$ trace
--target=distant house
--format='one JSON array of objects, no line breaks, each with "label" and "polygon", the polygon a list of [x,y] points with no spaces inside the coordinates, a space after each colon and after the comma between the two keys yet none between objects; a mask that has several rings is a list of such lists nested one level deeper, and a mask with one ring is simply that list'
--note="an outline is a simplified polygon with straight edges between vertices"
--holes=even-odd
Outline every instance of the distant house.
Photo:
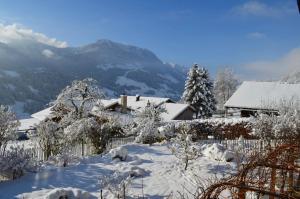
[{"label": "distant house", "polygon": [[121,95],[119,99],[103,100],[101,100],[102,104],[103,104],[105,109],[114,112],[126,114],[130,114],[133,112],[137,112],[143,110],[147,105],[149,103],[156,105],[157,107],[162,106],[167,111],[161,114],[164,121],[179,120],[192,120],[195,111],[194,108],[187,104],[176,103],[172,100],[170,98],[152,97],[138,96],[140,95],[134,96]]},{"label": "distant house", "polygon": [[[105,100],[105,99],[101,100],[101,103],[104,107],[104,109],[113,114],[117,114],[126,118],[131,117],[133,112],[141,111],[147,106],[148,102],[157,106],[161,106],[165,108],[166,112],[162,113],[162,117],[163,121],[180,120],[192,120],[194,113],[194,108],[187,104],[176,103],[169,98],[153,97],[138,96],[133,96],[121,95],[120,98],[114,99]],[[38,121],[41,121],[51,116],[51,107],[40,111],[31,115],[31,117]],[[93,112],[96,113],[98,107],[94,107]]]},{"label": "distant house", "polygon": [[255,114],[259,111],[267,113],[278,113],[278,106],[282,100],[287,100],[294,99],[299,101],[300,97],[300,84],[292,84],[277,82],[257,82],[245,81],[229,99],[224,106],[227,113],[231,109],[240,111],[242,117],[248,117]]}]

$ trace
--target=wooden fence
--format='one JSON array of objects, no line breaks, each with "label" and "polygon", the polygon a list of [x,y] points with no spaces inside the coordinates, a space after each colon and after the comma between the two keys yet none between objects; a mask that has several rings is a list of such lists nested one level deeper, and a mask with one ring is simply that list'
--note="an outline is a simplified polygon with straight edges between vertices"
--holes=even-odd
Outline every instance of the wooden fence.
[{"label": "wooden fence", "polygon": [[[215,139],[207,139],[203,140],[198,140],[197,143],[201,145],[206,144],[210,144],[217,143],[222,144],[226,148],[235,151],[239,151],[245,153],[255,150],[262,151],[266,149],[269,144],[266,141],[250,139],[223,140]],[[88,156],[93,154],[93,149],[91,145],[92,144],[85,144],[84,143],[83,148],[81,144],[77,144],[70,149],[70,154],[80,157],[83,156]],[[125,144],[132,143],[136,140],[134,136],[129,136],[131,137],[115,138],[111,138],[108,142],[106,146],[106,151],[107,153],[110,149],[118,147]],[[25,149],[27,153],[32,154],[30,155],[40,161],[44,161],[45,157],[42,149],[36,145],[34,147]],[[275,146],[275,141],[271,141],[271,146]]]},{"label": "wooden fence", "polygon": [[257,151],[263,151],[270,147],[271,145],[271,148],[274,148],[278,142],[278,140],[272,140],[269,142],[263,140],[253,139],[239,139],[231,140],[223,139],[225,140],[217,139],[208,139],[206,140],[199,140],[196,142],[202,145],[203,144],[210,144],[217,143],[221,144],[226,148],[230,150],[237,151],[239,151],[243,153],[247,153],[254,150]]},{"label": "wooden fence", "polygon": [[107,144],[106,146],[106,150],[108,151],[113,148],[115,148],[122,145],[130,143],[133,143],[135,140],[135,136],[128,136],[130,137],[118,138],[111,138]]}]

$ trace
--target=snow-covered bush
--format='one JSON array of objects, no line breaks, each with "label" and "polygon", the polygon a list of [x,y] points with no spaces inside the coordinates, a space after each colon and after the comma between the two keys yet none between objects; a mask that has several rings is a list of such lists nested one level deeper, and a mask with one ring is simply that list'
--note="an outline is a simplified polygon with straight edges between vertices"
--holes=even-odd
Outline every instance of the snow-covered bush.
[{"label": "snow-covered bush", "polygon": [[9,109],[11,108],[1,105],[0,106],[0,155],[5,153],[7,142],[11,140],[16,139],[16,135],[17,129],[20,124],[17,120],[16,117],[16,115]]},{"label": "snow-covered bush", "polygon": [[72,143],[88,143],[92,144],[95,153],[98,154],[102,153],[105,149],[106,145],[111,137],[116,137],[122,135],[122,130],[118,123],[113,120],[113,118],[102,117],[102,118],[95,116],[88,117],[82,118],[75,121],[70,125],[64,129],[64,133],[68,139]]},{"label": "snow-covered bush", "polygon": [[137,126],[134,130],[138,135],[136,138],[136,142],[151,144],[157,141],[159,141],[164,137],[159,133],[158,128],[162,120],[161,115],[164,111],[165,113],[165,108],[161,106],[157,106],[153,104],[148,103],[148,104],[143,111],[136,113],[136,120]]},{"label": "snow-covered bush", "polygon": [[223,145],[216,143],[212,143],[214,144],[206,144],[201,147],[202,153],[205,156],[211,159],[219,161],[229,162],[233,160],[234,160],[234,153],[230,151],[226,150],[226,149]]},{"label": "snow-covered bush", "polygon": [[259,137],[260,139],[265,140],[270,142],[271,140],[275,138],[275,135],[273,131],[273,128],[277,119],[277,116],[273,115],[263,114],[263,113],[258,115],[253,124],[253,134]]},{"label": "snow-covered bush", "polygon": [[179,159],[184,163],[184,170],[188,170],[187,169],[189,162],[190,161],[198,158],[199,156],[199,154],[197,150],[193,145],[192,140],[191,130],[189,125],[185,124],[182,124],[178,133],[177,132],[177,136],[175,138],[171,139],[171,143],[172,143],[170,147],[172,153]]},{"label": "snow-covered bush", "polygon": [[250,138],[254,138],[256,137],[252,135],[252,127],[253,119],[251,118],[236,118],[232,119],[224,118],[213,118],[209,119],[199,119],[190,121],[180,122],[176,122],[175,125],[175,133],[180,128],[182,124],[189,125],[191,129],[190,132],[192,135],[193,141],[208,139],[209,136],[214,138],[215,139],[236,139],[242,136],[247,139]]},{"label": "snow-covered bush", "polygon": [[91,194],[86,191],[80,189],[70,188],[56,188],[47,193],[47,195],[43,198],[46,199],[64,199],[62,198],[71,199],[94,199],[95,197],[91,195]]},{"label": "snow-covered bush", "polygon": [[110,193],[114,195],[115,198],[124,198],[126,195],[128,191],[128,187],[130,186],[131,182],[131,177],[128,172],[122,173],[118,172],[120,171],[115,171],[113,174],[109,175],[104,175],[100,176],[99,181],[99,182],[101,189],[107,189]]},{"label": "snow-covered bush", "polygon": [[128,151],[127,150],[124,146],[121,146],[110,150],[109,154],[111,155],[112,159],[116,159],[117,158],[121,160],[121,161],[125,161],[128,155]]},{"label": "snow-covered bush", "polygon": [[8,179],[15,179],[21,177],[25,172],[30,171],[35,171],[37,167],[37,165],[36,161],[32,158],[30,154],[26,153],[24,149],[19,147],[10,147],[9,149],[5,151],[5,153],[0,155],[0,176],[1,176]]},{"label": "snow-covered bush", "polygon": [[279,111],[278,114],[259,114],[254,123],[254,134],[262,139],[270,142],[271,139],[283,140],[286,142],[299,142],[300,138],[300,118],[299,101],[296,97],[289,100],[282,100],[278,107]]},{"label": "snow-covered bush", "polygon": [[170,138],[175,136],[175,124],[173,123],[169,123],[163,126],[159,127],[158,126],[158,130],[161,136],[163,136],[167,138]]},{"label": "snow-covered bush", "polygon": [[63,133],[61,128],[59,124],[50,120],[46,120],[41,122],[40,123],[37,127],[37,133],[38,137],[39,145],[42,149],[46,160],[52,155],[56,155],[59,154],[62,149],[67,143],[64,142]]},{"label": "snow-covered bush", "polygon": [[77,156],[73,155],[70,151],[65,151],[67,152],[61,152],[61,153],[54,156],[50,156],[48,159],[48,162],[57,166],[61,166],[66,167],[71,164],[75,164],[79,162],[80,162],[80,158]]}]

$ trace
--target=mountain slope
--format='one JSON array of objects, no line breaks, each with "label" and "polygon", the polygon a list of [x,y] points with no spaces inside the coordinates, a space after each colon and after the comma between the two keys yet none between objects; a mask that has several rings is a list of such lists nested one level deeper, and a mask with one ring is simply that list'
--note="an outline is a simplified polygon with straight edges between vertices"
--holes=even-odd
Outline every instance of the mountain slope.
[{"label": "mountain slope", "polygon": [[300,71],[296,72],[295,72],[286,76],[284,78],[283,77],[281,81],[291,83],[300,83]]},{"label": "mountain slope", "polygon": [[155,54],[148,50],[107,40],[100,40],[91,44],[79,47],[73,47],[59,48],[45,44],[27,40],[19,42],[12,42],[8,44],[0,43],[0,104],[17,104],[24,107],[24,112],[34,112],[50,101],[54,99],[61,89],[75,79],[82,79],[88,77],[96,79],[109,96],[116,96],[124,92],[133,95],[138,94],[160,96],[178,98],[182,93],[186,70],[182,67],[163,63]]}]

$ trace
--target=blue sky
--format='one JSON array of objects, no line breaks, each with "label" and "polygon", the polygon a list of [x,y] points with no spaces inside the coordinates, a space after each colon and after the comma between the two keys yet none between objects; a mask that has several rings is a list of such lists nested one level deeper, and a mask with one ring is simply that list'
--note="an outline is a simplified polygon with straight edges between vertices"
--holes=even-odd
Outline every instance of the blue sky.
[{"label": "blue sky", "polygon": [[[149,49],[164,61],[176,63],[188,66],[196,62],[209,68],[213,74],[218,68],[226,66],[232,67],[241,77],[247,79],[252,78],[277,78],[287,71],[293,71],[300,67],[296,62],[299,54],[300,57],[300,16],[297,12],[296,0],[266,0],[262,1],[222,0],[148,0],[62,0],[47,0],[43,1],[33,0],[20,1],[12,0],[7,1],[3,0],[0,4],[0,23],[8,25],[16,23],[53,38],[67,42],[69,46],[77,46],[87,44],[103,38],[119,42],[130,44]],[[281,69],[281,67],[287,67],[286,71]]]}]

